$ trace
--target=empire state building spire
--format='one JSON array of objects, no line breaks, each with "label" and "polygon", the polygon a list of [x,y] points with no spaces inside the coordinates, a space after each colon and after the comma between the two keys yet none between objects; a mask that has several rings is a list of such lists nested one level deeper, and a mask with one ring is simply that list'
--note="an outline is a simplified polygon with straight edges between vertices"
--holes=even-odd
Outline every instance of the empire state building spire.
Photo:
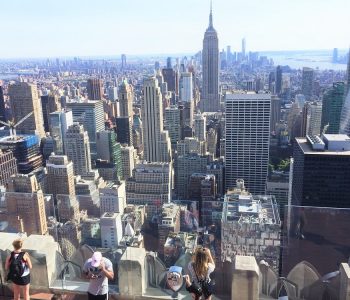
[{"label": "empire state building spire", "polygon": [[210,7],[209,22],[209,26],[204,35],[202,56],[203,78],[202,92],[201,95],[200,108],[201,112],[217,112],[220,108],[219,80],[219,58],[218,37],[217,33],[213,26],[212,5],[212,1]]},{"label": "empire state building spire", "polygon": [[213,24],[212,9],[212,0],[210,3],[210,8],[209,23],[209,28],[213,28]]}]

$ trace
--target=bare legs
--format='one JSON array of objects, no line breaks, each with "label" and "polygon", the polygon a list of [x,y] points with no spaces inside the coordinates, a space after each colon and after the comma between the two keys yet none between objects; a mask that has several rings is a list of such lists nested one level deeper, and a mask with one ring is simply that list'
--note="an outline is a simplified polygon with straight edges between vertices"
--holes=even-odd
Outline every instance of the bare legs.
[{"label": "bare legs", "polygon": [[13,290],[14,296],[14,300],[20,300],[20,295],[21,287],[19,285],[13,284]]},{"label": "bare legs", "polygon": [[23,299],[26,300],[30,300],[29,290],[30,288],[30,284],[24,285],[26,286],[22,286],[14,284],[13,283],[14,300],[20,300],[21,294],[21,289],[23,292]]},{"label": "bare legs", "polygon": [[28,284],[24,286],[23,287],[24,300],[30,300],[29,290],[30,286],[30,284]]}]

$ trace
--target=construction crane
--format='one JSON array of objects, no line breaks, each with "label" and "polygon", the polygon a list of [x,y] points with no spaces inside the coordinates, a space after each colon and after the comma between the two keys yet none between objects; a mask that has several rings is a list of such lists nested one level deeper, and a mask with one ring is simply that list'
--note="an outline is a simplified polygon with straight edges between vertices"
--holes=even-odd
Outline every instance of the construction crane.
[{"label": "construction crane", "polygon": [[35,111],[32,111],[16,123],[15,122],[14,120],[8,122],[8,123],[1,121],[0,120],[0,124],[2,124],[8,127],[10,132],[10,138],[14,140],[16,139],[16,127],[22,123],[31,116],[34,112]]}]

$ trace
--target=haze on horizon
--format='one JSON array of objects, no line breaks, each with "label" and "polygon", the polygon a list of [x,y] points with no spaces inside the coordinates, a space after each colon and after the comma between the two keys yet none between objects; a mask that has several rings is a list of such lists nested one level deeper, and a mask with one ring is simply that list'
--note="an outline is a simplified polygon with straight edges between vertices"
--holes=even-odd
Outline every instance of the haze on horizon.
[{"label": "haze on horizon", "polygon": [[[3,2],[0,24],[3,29],[1,39],[0,58],[29,57],[80,56],[92,56],[115,55],[122,53],[133,55],[140,55],[160,53],[194,53],[201,50],[204,32],[207,27],[210,4],[210,0],[178,0],[174,1],[164,0],[133,0],[129,1],[111,0],[90,1],[76,0],[72,1],[64,0],[52,2],[41,0],[12,0]],[[348,23],[348,13],[350,9],[350,1],[346,0],[263,0],[238,1],[226,0],[213,0],[213,12],[214,26],[218,33],[220,50],[230,44],[232,51],[241,51],[241,38],[246,37],[248,51],[312,50],[317,49],[348,48],[350,41],[350,27]]]}]

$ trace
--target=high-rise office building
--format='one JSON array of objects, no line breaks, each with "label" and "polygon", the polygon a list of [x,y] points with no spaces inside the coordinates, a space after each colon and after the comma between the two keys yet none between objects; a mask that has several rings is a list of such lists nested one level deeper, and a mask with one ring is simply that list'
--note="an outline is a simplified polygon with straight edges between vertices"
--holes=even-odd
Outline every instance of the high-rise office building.
[{"label": "high-rise office building", "polygon": [[271,132],[276,132],[276,125],[280,122],[281,116],[281,100],[279,97],[273,96],[271,98],[271,119],[270,128]]},{"label": "high-rise office building", "polygon": [[239,93],[232,94],[227,92],[225,99],[226,114],[225,143],[225,156],[226,160],[225,173],[226,187],[227,189],[235,187],[237,179],[243,178],[251,192],[257,194],[264,194],[266,181],[268,173],[269,153],[271,94]]},{"label": "high-rise office building", "polygon": [[176,91],[176,71],[171,68],[163,68],[162,71],[162,73],[164,81],[167,85],[167,90],[175,93]]},{"label": "high-rise office building", "polygon": [[102,80],[97,78],[89,78],[87,81],[87,87],[88,99],[91,100],[101,100],[103,97],[103,87]]},{"label": "high-rise office building", "polygon": [[132,85],[128,84],[126,80],[123,80],[119,87],[118,97],[120,110],[120,117],[131,117],[132,120],[133,112],[133,102],[134,94]]},{"label": "high-rise office building", "polygon": [[86,176],[92,171],[91,166],[91,159],[90,152],[89,137],[87,131],[84,131],[84,126],[77,123],[75,123],[69,127],[66,133],[65,142],[66,140],[66,151],[65,153],[68,157],[74,164],[74,174],[79,175]]},{"label": "high-rise office building", "polygon": [[9,86],[8,91],[10,98],[11,108],[12,114],[15,118],[15,122],[19,121],[33,111],[33,114],[29,117],[16,128],[18,132],[25,134],[37,134],[41,137],[45,137],[42,109],[36,85],[24,82],[19,82]]},{"label": "high-rise office building", "polygon": [[136,148],[135,150],[133,146],[129,146],[125,147],[122,147],[121,150],[122,171],[122,180],[126,180],[128,178],[132,177],[132,172],[135,167],[135,154]]},{"label": "high-rise office building", "polygon": [[45,133],[50,131],[50,113],[58,111],[62,110],[61,109],[61,104],[59,101],[58,96],[52,93],[48,94],[50,95],[41,96],[41,102],[43,117]]},{"label": "high-rise office building", "polygon": [[201,155],[194,153],[191,154],[183,155],[178,156],[176,166],[175,181],[176,185],[175,185],[177,193],[176,192],[178,199],[188,199],[189,193],[188,187],[189,183],[190,176],[194,173],[206,173],[207,165],[209,161],[209,155]]},{"label": "high-rise office building", "polygon": [[17,170],[16,159],[14,156],[12,151],[2,151],[0,148],[0,186],[4,186],[8,183],[7,182],[11,176],[17,174]]},{"label": "high-rise office building", "polygon": [[167,61],[166,65],[168,69],[172,68],[172,61],[171,57],[167,57]]},{"label": "high-rise office building", "polygon": [[194,117],[194,136],[200,141],[206,141],[206,118],[204,115],[200,114],[196,114]]},{"label": "high-rise office building", "polygon": [[117,173],[117,178],[122,178],[122,172],[121,149],[121,145],[117,141],[115,132],[111,130],[104,130],[96,133],[97,141],[97,157],[100,159],[105,160],[115,165]]},{"label": "high-rise office building", "polygon": [[178,156],[182,155],[186,155],[192,153],[198,154],[201,155],[205,155],[206,151],[206,147],[205,142],[201,141],[203,142],[198,141],[198,139],[194,137],[185,137],[185,139],[178,142],[177,145],[177,154]]},{"label": "high-rise office building", "polygon": [[108,99],[113,102],[115,102],[118,98],[118,88],[113,86],[110,86],[107,91],[108,95]]},{"label": "high-rise office building", "polygon": [[0,84],[0,121],[6,122],[6,115],[5,102],[3,90],[3,88]]},{"label": "high-rise office building", "polygon": [[127,55],[123,54],[121,56],[121,69],[124,70],[126,68],[127,64],[126,56]]},{"label": "high-rise office building", "polygon": [[84,125],[84,129],[88,132],[90,144],[91,154],[95,157],[97,152],[96,143],[96,132],[98,132],[105,129],[104,118],[104,113],[103,102],[102,100],[98,101],[94,101],[90,101],[80,102],[71,102],[67,103],[67,108],[72,110],[73,117],[73,121]]},{"label": "high-rise office building", "polygon": [[151,77],[144,80],[142,103],[141,114],[142,114],[143,130],[144,152],[144,159],[150,162],[171,162],[171,145],[170,140],[167,135],[167,132],[163,131],[163,111],[162,98],[156,77]]},{"label": "high-rise office building", "polygon": [[53,153],[49,158],[46,165],[47,171],[46,192],[55,196],[58,195],[70,195],[75,196],[74,175],[73,162],[68,160],[68,157],[64,155],[56,155]]},{"label": "high-rise office building", "polygon": [[312,97],[314,93],[313,94],[314,78],[314,71],[312,68],[304,67],[302,71],[302,88],[301,86],[302,94],[305,96],[306,100],[310,100]]},{"label": "high-rise office building", "polygon": [[26,232],[28,235],[33,234],[38,234],[43,235],[47,233],[48,229],[47,229],[45,205],[44,195],[40,187],[34,174],[26,175],[18,174],[10,178],[8,186],[8,191],[5,196],[6,196],[7,210],[9,226],[10,228],[14,228],[17,232]]},{"label": "high-rise office building", "polygon": [[35,135],[30,135],[26,136],[17,136],[17,140],[9,137],[0,138],[0,149],[5,151],[9,150],[13,152],[13,154],[16,159],[17,163],[18,173],[24,174],[28,174],[41,168],[43,164],[43,158],[40,151],[40,139]]},{"label": "high-rise office building", "polygon": [[328,125],[326,133],[335,134],[339,133],[340,127],[340,123],[341,113],[344,101],[345,85],[343,82],[337,82],[333,83],[333,87],[323,95],[322,108],[321,133],[327,124]]},{"label": "high-rise office building", "polygon": [[108,182],[106,186],[104,188],[100,188],[99,190],[99,194],[101,207],[101,215],[102,215],[106,212],[118,213],[123,214],[126,206],[126,196],[125,183],[124,181],[119,184],[116,184],[112,182]]},{"label": "high-rise office building", "polygon": [[103,248],[109,248],[114,249],[118,247],[120,242],[122,238],[122,233],[121,214],[117,213],[107,212],[102,215],[100,219],[101,237],[101,243]]},{"label": "high-rise office building", "polygon": [[193,101],[193,84],[192,73],[190,72],[183,72],[185,73],[181,73],[180,84],[180,100],[184,102],[188,102]]},{"label": "high-rise office building", "polygon": [[[53,195],[55,197],[55,201],[57,205],[57,215],[60,222],[66,222],[72,220],[78,220],[79,210],[79,204],[75,196],[74,173],[73,166],[73,162],[68,160],[67,156],[63,155],[58,155],[52,154],[49,158],[46,167],[47,169],[46,192]],[[54,201],[52,198],[50,201]]]},{"label": "high-rise office building", "polygon": [[336,207],[349,208],[350,180],[350,139],[347,135],[335,134],[324,134],[321,139],[319,136],[308,136],[305,138],[296,138],[293,154],[294,161],[292,173],[292,205],[327,207]]},{"label": "high-rise office building", "polygon": [[119,117],[115,118],[116,125],[117,141],[122,144],[126,144],[130,146],[133,145],[133,139],[132,122],[133,118],[129,116],[122,116],[124,117]]},{"label": "high-rise office building", "polygon": [[210,128],[207,133],[206,135],[207,147],[207,151],[212,155],[215,157],[216,157],[217,147],[217,143],[218,137],[216,129],[212,128]]},{"label": "high-rise office building", "polygon": [[219,80],[219,57],[218,38],[217,33],[213,26],[212,13],[211,9],[209,19],[209,26],[206,31],[204,36],[203,45],[202,57],[203,71],[203,78],[202,95],[200,103],[200,107],[202,112],[217,112],[220,108]]},{"label": "high-rise office building", "polygon": [[242,47],[241,52],[242,56],[242,60],[245,60],[246,54],[246,40],[244,37],[242,40]]},{"label": "high-rise office building", "polygon": [[64,154],[65,149],[64,144],[65,140],[65,136],[69,126],[73,125],[73,118],[72,111],[70,110],[62,109],[61,111],[57,111],[49,114],[50,122],[49,121],[50,126],[50,134],[53,139],[54,139],[55,143],[55,147],[54,152],[58,154]]},{"label": "high-rise office building", "polygon": [[149,163],[146,162],[137,164],[133,172],[133,177],[126,179],[126,195],[128,204],[132,204],[147,205],[150,218],[156,212],[158,207],[164,203],[169,203],[171,199],[172,183],[172,167],[171,163],[157,162],[153,162]]},{"label": "high-rise office building", "polygon": [[318,102],[314,101],[316,102],[308,102],[304,105],[303,109],[302,124],[302,136],[311,135],[319,135],[320,133],[321,126],[322,110],[322,102]]},{"label": "high-rise office building", "polygon": [[282,91],[282,68],[281,66],[277,66],[276,70],[275,85],[275,93],[278,95],[280,95]]},{"label": "high-rise office building", "polygon": [[334,48],[333,50],[333,54],[332,61],[333,63],[337,63],[338,61],[338,48]]},{"label": "high-rise office building", "polygon": [[181,113],[180,109],[176,106],[173,105],[165,109],[165,116],[164,129],[168,131],[171,142],[173,146],[181,139],[181,130],[182,130],[181,126],[180,113]]}]

